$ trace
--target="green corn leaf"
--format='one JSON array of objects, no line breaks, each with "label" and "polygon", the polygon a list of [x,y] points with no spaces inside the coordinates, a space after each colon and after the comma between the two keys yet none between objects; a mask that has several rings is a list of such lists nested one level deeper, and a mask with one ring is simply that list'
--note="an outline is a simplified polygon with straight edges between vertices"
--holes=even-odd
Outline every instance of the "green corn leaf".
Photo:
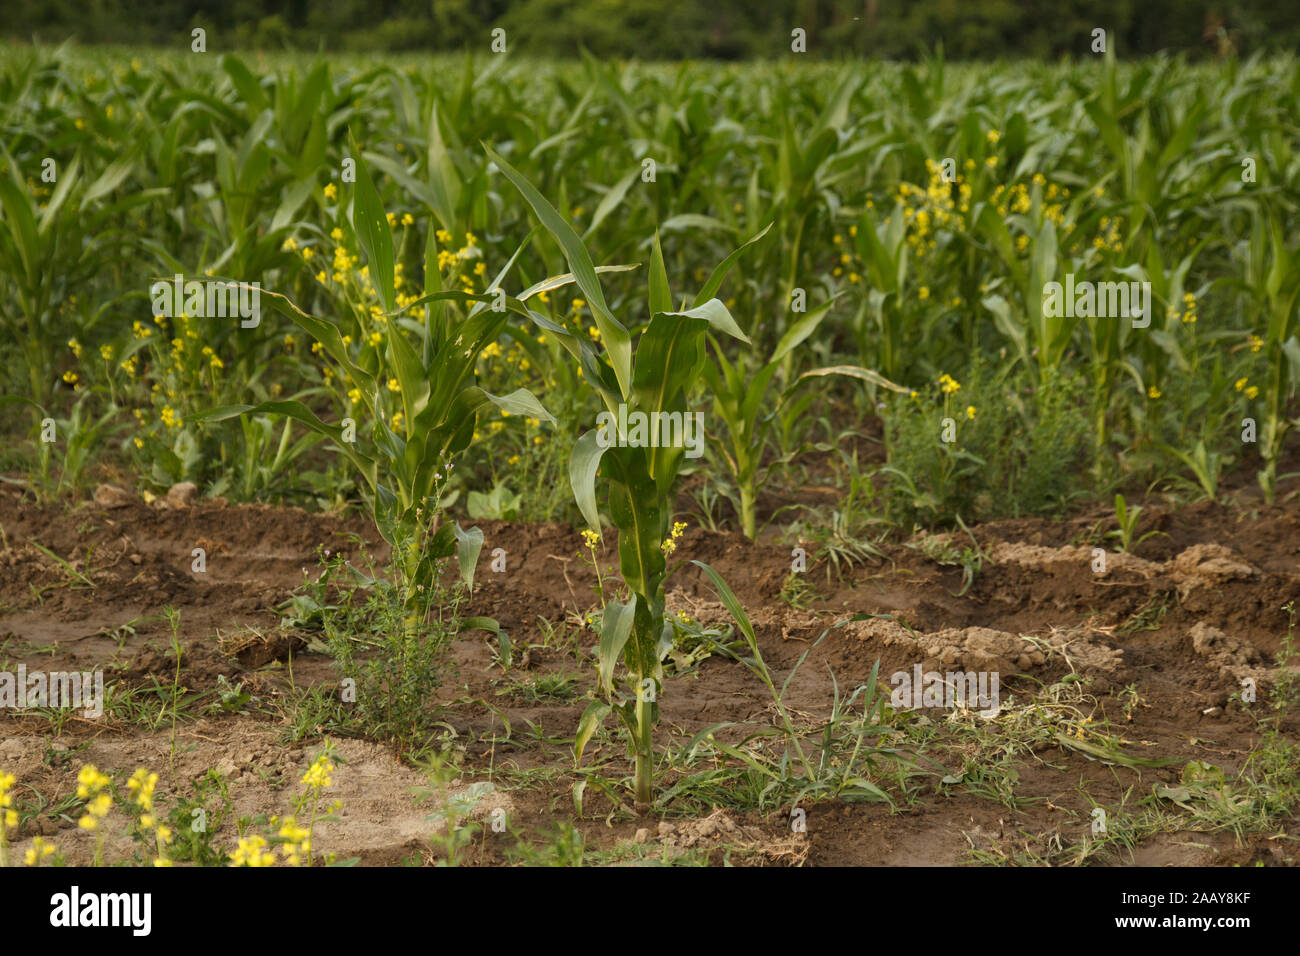
[{"label": "green corn leaf", "polygon": [[829,366],[806,371],[799,376],[796,382],[815,377],[822,377],[830,375],[842,375],[859,379],[874,385],[904,394],[909,394],[910,390],[889,380],[875,371],[856,366]]},{"label": "green corn leaf", "polygon": [[476,527],[466,530],[462,529],[458,522],[452,521],[450,525],[457,541],[456,550],[457,561],[461,576],[472,592],[476,566],[484,541],[483,531]]},{"label": "green corn leaf", "polygon": [[530,204],[542,223],[560,244],[570,268],[592,309],[621,391],[624,395],[628,394],[631,384],[631,345],[629,332],[609,311],[590,256],[577,234],[535,187],[492,149],[484,145],[487,154]]},{"label": "green corn leaf", "polygon": [[651,313],[666,313],[672,311],[673,303],[669,282],[664,263],[658,232],[655,233],[649,276],[649,305]]},{"label": "green corn leaf", "polygon": [[584,433],[576,442],[571,453],[569,470],[571,486],[579,509],[590,528],[599,533],[601,525],[595,497],[595,482],[601,459],[607,449],[597,441],[597,430],[593,429]]},{"label": "green corn leaf", "polygon": [[[540,292],[549,292],[575,282],[575,276],[571,273],[564,273],[559,275],[549,277],[534,284],[519,294],[518,301],[523,302]],[[639,264],[628,264],[622,265],[598,266],[595,270],[598,274],[603,273],[632,271],[639,268]]]},{"label": "green corn leaf", "polygon": [[812,334],[826,316],[838,295],[830,300],[805,313],[787,329],[769,360],[770,362],[777,363]]},{"label": "green corn leaf", "polygon": [[631,635],[635,614],[635,599],[625,604],[613,601],[606,605],[602,619],[601,634],[598,657],[599,686],[608,693],[613,693],[613,671],[623,652],[625,646]]},{"label": "green corn leaf", "polygon": [[699,307],[716,295],[727,275],[731,269],[747,249],[759,241],[771,230],[774,223],[770,223],[726,257],[711,273],[693,302],[693,306]]},{"label": "green corn leaf", "polygon": [[352,225],[360,244],[366,255],[370,275],[385,312],[392,312],[395,307],[394,269],[395,265],[393,238],[382,204],[355,139],[350,137],[352,155],[356,164],[356,179],[352,212]]},{"label": "green corn leaf", "polygon": [[[574,751],[575,764],[580,761],[586,746],[604,721],[612,709],[610,705],[602,701],[594,700],[585,709],[579,721],[575,738]],[[581,814],[581,794],[585,789],[586,779],[575,784],[574,791],[575,800]]]},{"label": "green corn leaf", "polygon": [[630,171],[605,193],[597,207],[588,226],[583,235],[585,238],[593,234],[599,226],[623,201],[632,185],[639,177],[641,171],[639,166]]}]

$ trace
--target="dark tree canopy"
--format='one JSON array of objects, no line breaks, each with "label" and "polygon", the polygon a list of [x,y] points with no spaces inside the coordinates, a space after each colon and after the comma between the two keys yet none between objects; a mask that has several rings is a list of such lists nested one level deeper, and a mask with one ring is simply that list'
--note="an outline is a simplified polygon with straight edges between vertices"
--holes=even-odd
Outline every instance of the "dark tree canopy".
[{"label": "dark tree canopy", "polygon": [[8,1],[1,31],[13,41],[60,42],[71,37],[84,42],[177,45],[187,42],[190,28],[204,26],[214,47],[325,50],[456,50],[489,44],[491,29],[504,28],[512,51],[543,56],[575,56],[582,47],[599,56],[650,59],[768,57],[789,52],[793,28],[805,29],[809,56],[909,58],[940,45],[952,59],[1050,58],[1087,52],[1093,29],[1105,28],[1119,57],[1136,56],[1166,50],[1200,57],[1300,47],[1300,4],[1263,0],[815,0],[329,0],[102,0],[89,4],[76,0]]}]

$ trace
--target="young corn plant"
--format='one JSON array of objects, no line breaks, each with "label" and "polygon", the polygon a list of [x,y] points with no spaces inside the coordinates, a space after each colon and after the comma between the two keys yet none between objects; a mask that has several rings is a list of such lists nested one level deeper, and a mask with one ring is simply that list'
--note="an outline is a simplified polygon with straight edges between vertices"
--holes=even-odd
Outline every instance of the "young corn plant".
[{"label": "young corn plant", "polygon": [[[462,576],[470,587],[483,538],[479,529],[463,530],[457,522],[440,522],[440,498],[456,456],[470,446],[478,412],[491,404],[508,413],[554,421],[530,392],[521,388],[505,396],[492,395],[476,385],[476,365],[480,353],[500,336],[510,316],[507,310],[487,307],[497,296],[438,289],[437,249],[431,232],[426,258],[426,278],[437,290],[397,309],[393,233],[365,164],[358,159],[350,228],[369,261],[360,283],[378,297],[384,322],[354,343],[337,322],[306,314],[284,296],[263,290],[273,306],[311,336],[331,362],[332,376],[343,384],[352,402],[350,417],[339,424],[328,424],[301,401],[267,401],[255,406],[232,405],[206,411],[201,417],[213,420],[264,414],[288,416],[333,441],[367,484],[377,527],[391,546],[403,579],[404,601],[411,626],[431,594],[438,564],[455,553]],[[456,304],[466,310],[430,309],[421,322],[396,316],[418,303]],[[357,441],[357,419],[370,422],[370,442]]]},{"label": "young corn plant", "polygon": [[[628,599],[605,601],[598,658],[599,685],[607,700],[594,702],[581,718],[575,745],[576,757],[612,709],[625,726],[635,763],[634,792],[636,810],[644,815],[653,804],[654,731],[663,676],[662,661],[673,645],[673,625],[665,616],[664,584],[673,540],[670,525],[673,489],[686,449],[631,444],[629,435],[617,433],[620,409],[645,413],[654,424],[664,415],[677,416],[685,427],[689,395],[705,370],[707,336],[712,330],[749,342],[723,303],[713,296],[745,246],[724,260],[712,273],[688,310],[676,311],[657,236],[648,277],[649,319],[633,347],[631,331],[610,312],[588,250],[572,227],[529,181],[488,147],[488,155],[522,195],[563,250],[573,275],[593,310],[604,350],[534,313],[534,321],[556,335],[581,364],[585,378],[615,422],[585,431],[575,442],[570,461],[570,479],[578,507],[595,533],[603,526],[595,495],[598,476],[608,488],[607,510],[618,533],[619,568]],[[628,675],[624,686],[615,680],[615,669],[621,659]]]},{"label": "young corn plant", "polygon": [[799,386],[809,379],[833,375],[843,375],[906,394],[908,390],[888,380],[874,371],[856,366],[834,366],[806,370],[769,402],[768,391],[784,359],[815,332],[833,304],[833,300],[806,313],[788,328],[766,363],[755,374],[750,374],[741,362],[731,363],[712,338],[714,361],[705,364],[703,376],[713,396],[713,413],[726,425],[727,441],[720,443],[726,468],[735,487],[742,531],[751,541],[757,536],[756,507],[757,488],[774,463],[763,466],[762,458],[777,420],[792,401]]},{"label": "young corn plant", "polygon": [[1252,254],[1247,279],[1255,299],[1256,308],[1262,313],[1266,322],[1264,345],[1268,358],[1268,375],[1264,391],[1266,408],[1261,437],[1261,453],[1265,467],[1258,472],[1258,481],[1270,504],[1276,495],[1277,467],[1286,437],[1294,423],[1287,413],[1287,406],[1292,392],[1291,367],[1296,358],[1297,301],[1300,296],[1300,255],[1285,242],[1282,224],[1273,216],[1257,215],[1250,249]]},{"label": "young corn plant", "polygon": [[1114,503],[1118,528],[1107,533],[1107,536],[1119,539],[1119,550],[1124,553],[1130,553],[1132,548],[1148,538],[1161,533],[1157,531],[1150,531],[1134,540],[1141,514],[1144,509],[1140,506],[1128,507],[1122,494],[1116,493]]},{"label": "young corn plant", "polygon": [[[142,191],[126,200],[108,204],[102,201],[132,173],[136,160],[133,152],[120,157],[91,182],[82,172],[82,161],[76,157],[59,172],[55,186],[34,188],[50,191],[46,202],[40,202],[20,174],[20,162],[0,146],[0,270],[7,278],[0,290],[0,329],[9,341],[16,341],[28,375],[27,386],[34,401],[48,404],[56,387],[55,360],[63,339],[68,306],[76,301],[75,291],[88,286],[99,273],[119,268],[135,238],[116,226],[118,215],[157,196],[154,191]],[[107,301],[99,306],[100,315],[113,304]]]}]

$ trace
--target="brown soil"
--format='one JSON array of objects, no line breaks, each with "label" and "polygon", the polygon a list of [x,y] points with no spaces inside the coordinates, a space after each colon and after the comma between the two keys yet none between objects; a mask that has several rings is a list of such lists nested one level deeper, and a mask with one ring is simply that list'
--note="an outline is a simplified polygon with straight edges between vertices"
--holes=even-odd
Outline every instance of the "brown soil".
[{"label": "brown soil", "polygon": [[[569,525],[480,522],[486,538],[469,613],[495,617],[512,637],[517,661],[508,676],[494,660],[495,638],[469,635],[454,646],[458,664],[443,717],[465,749],[458,788],[490,778],[498,785],[473,811],[480,820],[503,807],[514,838],[546,833],[558,818],[579,827],[590,849],[642,843],[640,856],[785,865],[958,864],[973,858],[1034,859],[1087,844],[1092,805],[1119,809],[1178,779],[1185,761],[1204,760],[1234,777],[1259,742],[1270,687],[1286,675],[1274,661],[1289,627],[1284,604],[1300,596],[1300,516],[1285,506],[1244,513],[1208,502],[1171,511],[1152,504],[1141,529],[1162,531],[1125,555],[1107,551],[1105,573],[1094,572],[1092,534],[1109,513],[1100,509],[1069,521],[1007,520],[971,529],[986,557],[970,589],[961,596],[962,571],[926,558],[921,538],[885,546],[885,559],[833,581],[821,565],[804,575],[820,595],[799,610],[779,598],[791,566],[791,543],[691,529],[679,543],[668,606],[708,625],[730,620],[693,558],[710,564],[727,580],[750,615],[778,687],[805,653],[786,702],[811,722],[826,718],[837,683],[842,696],[867,680],[878,659],[881,677],[913,669],[999,671],[1005,708],[1074,673],[1099,721],[1121,726],[1131,751],[1162,766],[1125,767],[1055,743],[1017,756],[1011,799],[939,778],[961,770],[961,750],[931,750],[929,772],[890,792],[896,804],[826,800],[806,803],[806,832],[791,832],[789,805],[764,811],[668,805],[652,820],[624,816],[604,794],[588,789],[581,818],[574,809],[571,753],[538,738],[571,740],[594,676],[589,662],[541,645],[538,618],[556,622],[594,609],[594,575],[580,560],[581,538]],[[317,566],[319,549],[382,560],[387,552],[368,520],[176,497],[151,503],[107,493],[75,506],[38,507],[0,489],[0,669],[106,670],[106,679],[132,684],[173,679],[164,606],[179,610],[183,688],[207,691],[223,676],[273,704],[304,686],[338,684],[330,660],[306,646],[311,635],[279,632],[276,609]],[[220,713],[178,723],[173,754],[170,720],[153,729],[123,720],[71,717],[60,729],[40,715],[0,710],[0,768],[19,777],[19,800],[47,807],[24,824],[20,840],[51,833],[72,863],[89,859],[91,836],[75,827],[76,810],[55,812],[72,792],[81,762],[126,775],[140,765],[159,772],[164,803],[211,767],[224,774],[233,808],[216,841],[232,847],[237,817],[285,812],[319,739],[288,745],[273,705],[241,715]],[[438,857],[430,801],[415,801],[425,776],[386,745],[341,739],[332,797],[344,808],[316,834],[319,849],[379,865]],[[717,654],[664,685],[658,741],[678,744],[713,723],[772,719],[771,695],[743,665]],[[1295,816],[1264,832],[1164,832],[1112,861],[1147,865],[1295,863]],[[577,675],[573,700],[532,700],[508,690],[557,672]],[[513,842],[486,829],[464,853],[469,862],[503,863]],[[1247,677],[1258,683],[1259,704],[1229,699]],[[623,746],[614,738],[589,749],[587,760],[611,758]],[[965,712],[932,718],[936,724],[985,719]],[[196,546],[206,550],[207,572],[190,569]],[[494,548],[506,550],[506,572],[490,570]],[[1294,742],[1298,723],[1292,715],[1279,726]],[[518,773],[549,767],[520,786]],[[68,561],[72,575],[35,544]]]}]

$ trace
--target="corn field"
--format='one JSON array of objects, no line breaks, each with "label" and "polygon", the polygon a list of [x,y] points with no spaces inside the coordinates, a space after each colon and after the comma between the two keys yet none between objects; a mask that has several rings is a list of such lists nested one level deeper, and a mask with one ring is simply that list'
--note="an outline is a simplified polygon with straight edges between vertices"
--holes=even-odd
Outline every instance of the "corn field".
[{"label": "corn field", "polygon": [[[1118,63],[1112,52],[1055,63],[843,62],[657,63],[524,60],[488,54],[363,57],[0,47],[0,333],[13,351],[0,368],[2,552],[16,583],[0,590],[16,660],[40,644],[21,615],[67,612],[62,600],[109,600],[103,633],[128,649],[151,633],[173,670],[112,672],[106,718],[171,740],[162,794],[180,811],[217,798],[177,768],[176,726],[260,712],[289,746],[315,746],[295,818],[221,846],[154,826],[149,775],[134,778],[132,803],[106,804],[110,778],[91,765],[83,780],[87,840],[106,815],[130,813],[142,861],[311,865],[340,741],[378,740],[427,771],[442,833],[424,860],[505,862],[457,828],[510,789],[494,762],[528,733],[556,774],[572,822],[517,851],[525,862],[582,862],[585,821],[692,820],[712,806],[790,817],[821,800],[911,807],[940,730],[911,723],[884,680],[904,645],[941,660],[949,628],[998,631],[987,660],[959,641],[953,654],[1003,678],[1036,674],[992,723],[965,714],[934,785],[1011,806],[1016,783],[984,773],[1046,747],[1128,772],[1180,763],[1150,799],[1185,825],[1257,833],[1295,816],[1295,750],[1271,736],[1272,777],[1212,776],[1174,741],[1145,763],[1120,735],[1154,691],[1126,670],[1081,678],[1124,657],[1114,642],[1169,626],[1201,651],[1228,646],[1192,628],[1212,625],[1289,656],[1294,589],[1295,387],[1300,359],[1300,62],[1288,55],[1194,64],[1169,55]],[[717,665],[768,714],[672,711],[673,694]],[[1049,850],[970,845],[973,862],[1095,862],[1133,846],[1057,839]],[[871,648],[867,668],[806,697],[812,666],[838,641]],[[1251,655],[1213,660],[1233,679],[1189,714],[1239,706]],[[1232,520],[1273,522],[1276,555],[1235,543]],[[218,580],[251,602],[208,613],[187,588]],[[1198,562],[1213,546],[1220,598],[1196,605]],[[1078,659],[1056,636],[1079,626],[1110,650]],[[799,841],[747,848],[767,863],[805,861]],[[1209,781],[1253,795],[1225,805],[1192,796]],[[1033,594],[998,619],[999,595],[1023,586]],[[204,678],[194,647],[230,662]],[[320,674],[294,683],[293,662],[316,657]],[[1178,829],[1153,809],[1132,827]],[[1266,686],[1291,688],[1282,656]],[[477,674],[453,694],[454,662]],[[101,532],[112,514],[147,523]],[[872,580],[918,574],[878,594]],[[291,689],[269,690],[286,663]]]}]

